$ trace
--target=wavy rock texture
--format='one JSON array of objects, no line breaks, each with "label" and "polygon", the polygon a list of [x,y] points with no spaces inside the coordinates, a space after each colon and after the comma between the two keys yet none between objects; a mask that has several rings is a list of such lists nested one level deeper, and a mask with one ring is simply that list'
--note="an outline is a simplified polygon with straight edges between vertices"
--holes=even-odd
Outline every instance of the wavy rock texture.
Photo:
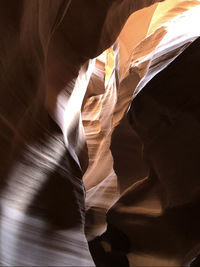
[{"label": "wavy rock texture", "polygon": [[[175,132],[169,136],[170,142],[161,142],[159,149],[147,153],[149,146],[148,139],[153,139],[156,134],[169,129],[163,121],[173,120],[174,108],[177,104],[167,105],[173,99],[179,100],[178,95],[184,94],[179,103],[181,107],[189,92],[180,89],[192,79],[193,98],[198,100],[198,81],[193,77],[198,77],[196,64],[199,54],[198,49],[200,1],[116,0],[109,1],[99,0],[15,0],[0,1],[0,128],[0,157],[1,161],[0,174],[0,263],[4,266],[112,266],[161,266],[180,266],[189,264],[199,253],[199,236],[197,224],[193,219],[199,206],[196,200],[199,190],[198,179],[192,179],[198,171],[198,142],[190,144],[189,140],[198,140],[198,110],[192,111],[196,119],[190,120],[191,108],[198,106],[198,101],[191,103],[184,118],[185,124],[180,119],[175,126]],[[153,83],[157,77],[163,81],[162,77],[168,70],[172,72],[170,79],[166,78],[165,93],[162,98],[160,81]],[[171,116],[162,115],[163,120],[159,120],[160,108],[166,106]],[[194,150],[196,157],[182,158],[179,153],[184,154],[183,146],[191,155]],[[178,88],[173,88],[173,76],[179,70],[183,71],[176,78]],[[194,168],[191,184],[187,187],[189,170]],[[188,168],[180,168],[185,162],[189,162]],[[178,164],[181,171],[172,174]],[[183,131],[186,137],[177,142]],[[184,76],[183,84],[179,85],[180,76]],[[180,183],[183,174],[184,186]],[[186,221],[180,230],[181,221]],[[129,108],[128,118],[124,115]],[[188,127],[196,130],[188,132]],[[182,57],[182,64],[177,60]],[[170,87],[169,94],[166,86]],[[174,66],[174,73],[170,66]]]},{"label": "wavy rock texture", "polygon": [[[91,161],[84,177],[86,186],[88,188],[86,201],[87,205],[86,230],[89,239],[105,230],[107,218],[109,228],[116,228],[126,234],[130,242],[130,251],[125,253],[128,257],[130,266],[175,266],[189,263],[197,255],[199,240],[196,236],[198,232],[198,223],[194,225],[190,222],[186,221],[184,225],[185,232],[179,233],[170,229],[179,227],[178,222],[183,216],[195,218],[194,213],[198,205],[195,201],[197,193],[192,196],[189,202],[193,210],[190,215],[187,208],[181,203],[181,208],[177,210],[177,216],[173,215],[175,211],[168,211],[159,197],[160,185],[152,185],[155,174],[149,171],[157,164],[158,158],[152,164],[147,153],[143,152],[146,148],[143,137],[139,132],[143,129],[148,128],[158,115],[153,109],[159,100],[152,102],[152,107],[148,109],[152,97],[145,98],[145,94],[138,97],[139,114],[145,118],[142,122],[134,118],[132,130],[125,116],[112,134],[114,128],[122,118],[133,98],[144,88],[144,92],[149,90],[146,84],[156,75],[164,69],[182,53],[199,35],[199,30],[194,26],[198,23],[199,1],[190,2],[180,1],[174,2],[168,1],[138,12],[131,16],[120,35],[118,40],[119,50],[118,58],[115,62],[118,71],[116,75],[117,99],[110,128],[112,135],[111,149],[113,158],[110,158],[110,138],[107,147],[107,155],[95,154],[98,149],[98,142],[91,141],[92,136],[87,135],[87,126],[85,126],[89,152],[91,150]],[[96,263],[102,264],[97,254],[105,258],[105,265],[115,266],[116,262],[111,258],[117,258],[115,249],[112,250],[113,235],[117,235],[115,231],[107,230],[106,234],[91,245]],[[167,83],[161,75],[159,89],[161,94],[165,87],[166,101],[171,101],[170,96],[175,99],[174,104],[179,101],[178,87],[173,89],[173,93],[168,94],[167,86],[162,86],[162,83]],[[190,80],[196,79],[189,76],[189,70],[184,68],[184,59],[183,64],[175,66],[174,75],[180,76],[181,70],[187,78],[186,88],[187,83],[192,84]],[[168,163],[171,169],[178,173],[178,160],[180,156],[177,151],[181,149],[170,144],[173,148],[175,156],[173,160],[174,164]],[[166,166],[169,147],[165,147],[157,152],[161,158],[165,158]],[[101,252],[95,253],[94,249],[98,248],[97,244],[111,252],[110,258]],[[157,217],[159,219],[151,224],[159,233],[160,239],[156,238],[157,234],[151,227],[150,220]],[[185,63],[189,66],[194,65],[193,74],[198,67],[193,58],[190,62]],[[165,169],[166,179],[178,181],[179,177],[171,177]],[[184,235],[188,235],[190,231],[191,235],[188,241],[184,240],[184,245],[180,243]],[[161,131],[162,125],[156,123],[154,132]],[[181,192],[183,185],[177,184],[174,190]],[[137,37],[133,36],[139,27],[143,29]],[[107,118],[107,111],[102,109],[101,116]],[[194,191],[198,193],[199,183],[197,182],[194,187]],[[172,89],[176,78],[171,78],[172,84],[168,86]],[[146,15],[146,26],[140,14]],[[132,105],[133,112],[137,100],[137,96]],[[113,164],[114,160],[115,177],[113,183]],[[187,156],[181,161],[189,164]],[[123,248],[118,248],[117,253],[123,252]],[[198,172],[195,168],[193,181]],[[137,17],[136,28],[134,28],[134,21]],[[167,192],[162,191],[163,199]],[[177,198],[175,206],[180,205]],[[168,248],[174,244],[174,250]],[[126,264],[122,258],[122,267]],[[169,239],[163,232],[168,232]],[[193,235],[190,229],[195,228]],[[184,177],[188,181],[189,174]],[[104,168],[105,176],[102,171],[102,165]],[[171,226],[165,227],[164,222]],[[172,187],[167,189],[172,193]],[[171,72],[168,67],[166,73]],[[198,88],[198,81],[194,87]],[[180,179],[184,175],[179,173]],[[184,195],[191,193],[184,191]],[[139,230],[136,224],[141,225]],[[151,134],[149,138],[155,138]],[[137,126],[138,121],[142,123]],[[187,151],[193,149],[188,147]],[[110,174],[107,173],[110,167]],[[134,131],[138,127],[139,131]],[[171,225],[168,220],[172,220]],[[186,94],[183,98],[187,99]],[[158,98],[160,97],[157,90]],[[177,135],[174,140],[178,139]]]}]

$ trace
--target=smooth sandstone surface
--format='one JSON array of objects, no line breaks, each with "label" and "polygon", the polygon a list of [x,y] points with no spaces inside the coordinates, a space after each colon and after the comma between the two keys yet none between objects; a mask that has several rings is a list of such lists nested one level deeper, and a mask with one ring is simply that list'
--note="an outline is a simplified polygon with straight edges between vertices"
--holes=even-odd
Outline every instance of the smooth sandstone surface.
[{"label": "smooth sandstone surface", "polygon": [[[200,1],[167,0],[163,1],[141,0],[115,0],[110,1],[90,0],[21,0],[13,1],[9,0],[0,2],[0,128],[0,156],[1,160],[0,175],[1,192],[0,197],[0,261],[1,265],[40,266],[94,266],[94,262],[90,254],[87,242],[106,231],[106,220],[128,236],[131,244],[139,240],[140,245],[135,252],[133,246],[127,255],[131,266],[150,266],[162,264],[170,266],[188,264],[199,253],[198,242],[191,238],[183,250],[177,248],[178,256],[171,257],[174,251],[166,247],[164,253],[149,243],[140,230],[136,236],[132,230],[137,221],[133,215],[138,214],[157,217],[163,212],[161,203],[157,193],[157,181],[152,187],[152,171],[145,153],[143,135],[137,130],[155,120],[151,112],[145,114],[145,100],[139,113],[150,120],[141,120],[141,127],[135,129],[125,115],[131,104],[140,99],[140,92],[145,92],[149,82],[179,56],[198,38],[200,25],[198,14]],[[165,148],[156,156],[168,162]],[[161,233],[166,221],[161,224],[153,224]],[[143,187],[145,192],[138,195],[135,189]],[[153,155],[154,165],[159,167],[158,160]],[[180,233],[177,244],[183,240]],[[137,205],[132,199],[139,198]],[[155,239],[158,245],[163,240]],[[140,117],[135,120],[140,124]]]}]

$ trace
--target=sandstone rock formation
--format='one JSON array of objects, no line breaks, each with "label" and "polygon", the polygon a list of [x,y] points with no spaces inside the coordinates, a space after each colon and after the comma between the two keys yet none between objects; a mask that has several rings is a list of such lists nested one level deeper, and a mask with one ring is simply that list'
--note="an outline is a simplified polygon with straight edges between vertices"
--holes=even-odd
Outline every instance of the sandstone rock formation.
[{"label": "sandstone rock formation", "polygon": [[[0,74],[0,155],[1,159],[0,176],[1,191],[0,196],[0,264],[10,266],[109,266],[116,266],[116,261],[121,266],[165,266],[176,266],[189,265],[193,259],[199,255],[199,237],[198,222],[195,218],[199,205],[198,198],[199,189],[198,174],[199,133],[198,124],[198,76],[200,21],[200,0],[168,0],[163,1],[155,0],[19,0],[13,1],[0,1]],[[101,259],[101,255],[105,255],[105,261]],[[87,241],[90,243],[91,256]],[[164,132],[166,139],[161,138]]]}]

